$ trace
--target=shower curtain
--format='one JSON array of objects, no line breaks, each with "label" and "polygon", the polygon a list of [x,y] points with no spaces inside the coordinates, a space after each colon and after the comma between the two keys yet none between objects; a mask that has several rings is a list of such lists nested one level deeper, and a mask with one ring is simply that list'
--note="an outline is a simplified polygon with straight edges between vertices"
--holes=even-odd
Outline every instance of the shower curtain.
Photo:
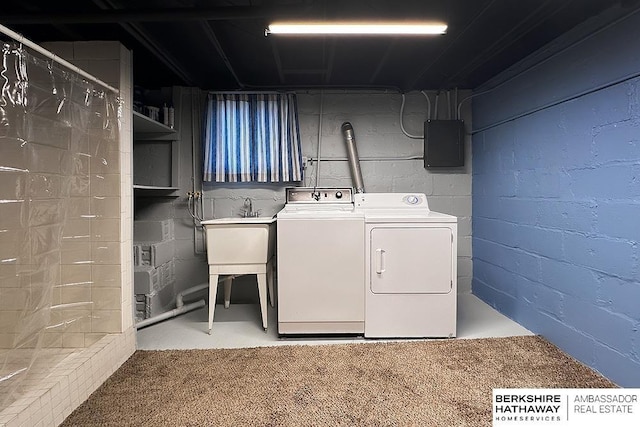
[{"label": "shower curtain", "polygon": [[294,94],[209,94],[206,113],[204,140],[204,181],[225,182],[296,182],[302,180],[301,146],[300,141],[296,98]]},{"label": "shower curtain", "polygon": [[98,287],[106,286],[97,267],[108,268],[118,249],[114,242],[120,240],[119,219],[109,220],[109,234],[105,230],[104,199],[118,199],[111,188],[108,195],[103,189],[120,180],[118,157],[114,153],[119,151],[118,128],[119,101],[115,94],[102,92],[73,73],[24,48],[19,44],[3,43],[0,73],[0,411],[25,392],[32,374],[39,374],[72,352],[89,345],[103,335],[97,327],[101,314],[95,297]]}]

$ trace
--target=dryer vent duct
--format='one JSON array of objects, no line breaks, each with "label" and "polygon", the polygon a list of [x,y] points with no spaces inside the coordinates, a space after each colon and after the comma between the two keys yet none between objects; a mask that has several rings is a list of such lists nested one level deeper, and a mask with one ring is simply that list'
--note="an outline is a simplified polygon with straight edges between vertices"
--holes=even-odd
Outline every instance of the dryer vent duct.
[{"label": "dryer vent duct", "polygon": [[345,140],[347,151],[349,165],[356,194],[357,193],[364,193],[364,187],[360,165],[353,128],[349,122],[344,122],[341,127],[342,132]]}]

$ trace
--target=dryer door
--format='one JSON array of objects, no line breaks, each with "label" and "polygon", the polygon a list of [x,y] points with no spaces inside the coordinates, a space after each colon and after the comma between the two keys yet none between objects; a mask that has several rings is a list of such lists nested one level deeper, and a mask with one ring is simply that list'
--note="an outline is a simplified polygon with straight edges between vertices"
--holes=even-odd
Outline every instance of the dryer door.
[{"label": "dryer door", "polygon": [[383,227],[373,227],[370,231],[370,283],[371,291],[376,294],[417,294],[434,293],[439,294],[451,292],[452,286],[452,232],[450,228],[440,227]]}]

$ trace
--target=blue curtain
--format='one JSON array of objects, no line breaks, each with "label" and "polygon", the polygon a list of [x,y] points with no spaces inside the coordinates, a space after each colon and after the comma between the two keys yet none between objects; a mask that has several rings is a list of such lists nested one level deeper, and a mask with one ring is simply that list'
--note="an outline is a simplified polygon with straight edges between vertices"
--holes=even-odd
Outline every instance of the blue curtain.
[{"label": "blue curtain", "polygon": [[204,181],[213,182],[294,182],[302,180],[301,151],[296,98],[294,94],[209,94],[204,135]]}]

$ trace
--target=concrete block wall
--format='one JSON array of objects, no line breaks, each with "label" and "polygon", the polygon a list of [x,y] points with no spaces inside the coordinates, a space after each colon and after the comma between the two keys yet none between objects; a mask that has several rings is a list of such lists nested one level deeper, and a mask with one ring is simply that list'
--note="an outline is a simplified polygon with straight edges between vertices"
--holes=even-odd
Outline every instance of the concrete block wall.
[{"label": "concrete block wall", "polygon": [[[135,216],[135,223],[150,221],[171,221],[173,225],[174,265],[175,286],[163,290],[160,306],[170,309],[175,308],[175,297],[179,292],[200,284],[208,283],[208,267],[203,244],[204,240],[201,227],[194,231],[194,223],[187,205],[187,193],[193,190],[193,174],[194,142],[195,148],[197,185],[195,190],[199,190],[199,183],[201,179],[200,148],[200,132],[193,133],[193,128],[200,129],[201,111],[200,106],[204,98],[202,91],[196,88],[175,87],[173,88],[164,88],[156,93],[150,94],[165,102],[170,101],[175,109],[175,138],[179,142],[178,157],[170,160],[178,163],[178,181],[171,184],[179,188],[174,197],[140,197],[136,199]],[[187,296],[189,301],[207,297],[207,293],[205,291]]]},{"label": "concrete block wall", "polygon": [[[585,38],[603,23],[593,22],[593,31],[582,28],[556,43],[558,53],[539,66],[527,69],[540,58],[533,57],[508,74],[515,77],[495,90],[474,99],[473,112],[477,131],[473,137],[473,293],[519,323],[550,340],[574,357],[599,371],[621,386],[640,387],[640,226],[640,100],[639,57],[635,54],[640,46],[640,17],[636,15]],[[561,52],[562,43],[572,46]],[[533,112],[514,119],[517,114]]]}]

